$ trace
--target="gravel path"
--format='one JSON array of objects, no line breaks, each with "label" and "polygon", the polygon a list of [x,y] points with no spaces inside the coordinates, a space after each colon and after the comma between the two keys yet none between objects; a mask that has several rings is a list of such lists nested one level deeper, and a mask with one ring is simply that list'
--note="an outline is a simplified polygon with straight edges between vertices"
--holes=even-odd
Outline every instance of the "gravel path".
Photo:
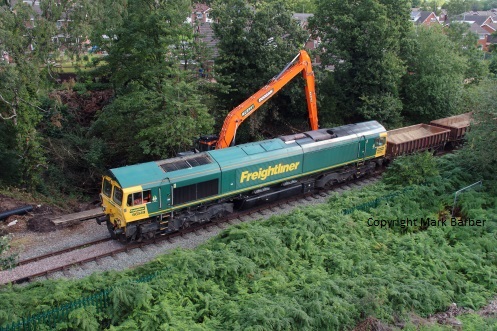
[{"label": "gravel path", "polygon": [[[54,279],[63,277],[70,278],[82,278],[90,275],[95,272],[110,270],[125,270],[145,263],[176,248],[193,249],[219,233],[224,226],[219,227],[211,227],[207,230],[201,230],[196,233],[190,233],[181,238],[177,237],[171,241],[165,241],[138,249],[134,249],[126,253],[120,253],[113,256],[100,259],[96,262],[89,262],[82,265],[76,265],[63,271],[50,274],[48,277]],[[19,260],[30,258],[57,251],[77,245],[107,237],[109,236],[106,226],[97,224],[93,219],[74,226],[47,233],[36,233],[28,232],[14,235],[13,246],[20,251]],[[121,243],[112,241],[73,251],[58,256],[52,257],[30,264],[17,267],[11,270],[0,272],[0,285],[34,273],[39,273],[72,262],[76,262],[122,247]],[[327,195],[314,197],[309,197],[296,203],[283,204],[282,206],[244,217],[243,221],[265,220],[274,215],[285,214],[298,207],[303,207],[313,204],[325,203],[328,199]],[[335,192],[341,192],[373,183],[378,179],[364,179],[361,183],[353,183],[336,189]],[[230,223],[234,224],[241,222],[239,219]],[[43,275],[37,279],[47,279]]]}]

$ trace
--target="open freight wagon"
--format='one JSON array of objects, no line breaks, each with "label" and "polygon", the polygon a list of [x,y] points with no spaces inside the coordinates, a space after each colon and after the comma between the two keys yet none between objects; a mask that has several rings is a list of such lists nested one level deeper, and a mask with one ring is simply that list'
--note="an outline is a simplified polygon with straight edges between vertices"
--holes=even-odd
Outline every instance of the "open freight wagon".
[{"label": "open freight wagon", "polygon": [[450,130],[449,138],[449,142],[453,144],[454,146],[460,144],[463,140],[466,132],[468,131],[472,117],[472,112],[462,114],[432,121],[429,123],[432,125]]},{"label": "open freight wagon", "polygon": [[404,155],[427,150],[436,150],[443,149],[448,139],[451,130],[445,128],[424,124],[418,124],[411,126],[392,130],[387,132],[388,139],[386,156],[390,160],[398,156]]}]

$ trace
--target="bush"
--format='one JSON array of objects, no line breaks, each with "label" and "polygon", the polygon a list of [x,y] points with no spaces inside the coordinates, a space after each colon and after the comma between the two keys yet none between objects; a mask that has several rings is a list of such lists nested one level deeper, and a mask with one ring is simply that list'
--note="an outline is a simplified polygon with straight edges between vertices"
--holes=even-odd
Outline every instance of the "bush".
[{"label": "bush", "polygon": [[394,185],[403,186],[417,184],[422,184],[430,180],[439,175],[437,167],[437,162],[431,153],[427,152],[419,153],[412,156],[402,156],[397,158],[389,167],[384,177],[384,182],[390,185]]}]

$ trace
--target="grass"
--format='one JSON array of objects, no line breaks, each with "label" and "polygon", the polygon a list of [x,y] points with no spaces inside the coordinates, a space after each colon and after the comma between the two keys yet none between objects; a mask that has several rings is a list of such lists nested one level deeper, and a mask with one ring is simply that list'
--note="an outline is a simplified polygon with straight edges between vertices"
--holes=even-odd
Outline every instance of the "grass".
[{"label": "grass", "polygon": [[[69,58],[65,57],[59,62],[55,66],[59,72],[64,73],[75,73],[79,70],[80,71],[89,71],[95,68],[93,62],[93,60],[106,57],[104,55],[96,54],[91,55],[85,55],[88,57],[88,61],[83,60],[84,56],[78,61],[75,61]],[[101,62],[96,66],[101,66],[102,64]]]}]

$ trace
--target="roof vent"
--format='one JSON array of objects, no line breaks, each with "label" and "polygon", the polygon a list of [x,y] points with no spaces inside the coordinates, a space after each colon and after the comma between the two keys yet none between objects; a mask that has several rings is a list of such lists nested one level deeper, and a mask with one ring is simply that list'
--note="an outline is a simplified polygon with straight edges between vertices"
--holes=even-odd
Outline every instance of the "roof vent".
[{"label": "roof vent", "polygon": [[191,168],[211,163],[212,162],[207,153],[201,155],[196,155],[192,157],[188,157],[177,159],[172,159],[171,161],[167,161],[161,164],[159,163],[160,167],[166,172],[170,172],[178,170]]}]

